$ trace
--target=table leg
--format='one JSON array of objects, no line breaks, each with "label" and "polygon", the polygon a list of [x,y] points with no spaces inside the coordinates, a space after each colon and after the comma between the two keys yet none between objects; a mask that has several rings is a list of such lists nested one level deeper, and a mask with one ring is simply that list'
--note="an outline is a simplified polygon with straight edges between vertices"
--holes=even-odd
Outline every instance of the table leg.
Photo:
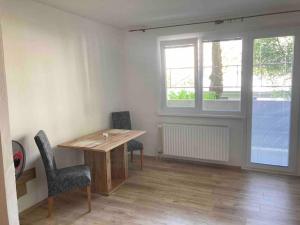
[{"label": "table leg", "polygon": [[110,152],[98,152],[86,151],[84,154],[85,160],[85,164],[90,167],[91,173],[91,177],[92,181],[91,188],[93,193],[98,193],[102,194],[109,193],[109,192],[112,188],[111,171],[111,163]]},{"label": "table leg", "polygon": [[112,150],[108,152],[85,151],[84,155],[85,159],[85,164],[89,166],[91,170],[91,177],[92,181],[91,188],[92,192],[101,194],[108,195],[118,188],[122,184],[123,184],[128,177],[128,159],[127,144],[119,146]]},{"label": "table leg", "polygon": [[124,154],[124,176],[126,180],[128,177],[128,152],[127,143],[124,144],[124,150],[123,148]]}]

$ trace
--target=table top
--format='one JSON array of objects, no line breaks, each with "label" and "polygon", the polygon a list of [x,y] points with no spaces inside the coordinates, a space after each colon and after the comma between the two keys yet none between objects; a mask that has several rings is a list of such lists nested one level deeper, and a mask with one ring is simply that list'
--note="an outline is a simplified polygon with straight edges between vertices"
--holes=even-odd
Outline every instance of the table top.
[{"label": "table top", "polygon": [[[135,130],[108,129],[100,131],[87,135],[84,136],[71,141],[66,142],[62,144],[58,145],[58,147],[78,150],[93,151],[98,151],[107,152],[121,145],[126,143],[131,140],[136,138],[146,133],[145,131]],[[103,136],[108,134],[108,137]]]}]

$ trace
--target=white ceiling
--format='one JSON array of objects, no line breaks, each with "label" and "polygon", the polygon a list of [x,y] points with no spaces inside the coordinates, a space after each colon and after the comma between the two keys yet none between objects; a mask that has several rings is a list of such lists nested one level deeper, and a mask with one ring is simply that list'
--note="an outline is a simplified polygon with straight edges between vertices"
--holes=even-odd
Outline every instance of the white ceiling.
[{"label": "white ceiling", "polygon": [[162,24],[167,24],[177,22],[184,22],[191,21],[196,19],[201,20],[220,18],[226,17],[250,15],[260,13],[295,9],[300,9],[300,0],[35,0],[58,8],[84,16],[108,24],[118,27],[124,28]]}]

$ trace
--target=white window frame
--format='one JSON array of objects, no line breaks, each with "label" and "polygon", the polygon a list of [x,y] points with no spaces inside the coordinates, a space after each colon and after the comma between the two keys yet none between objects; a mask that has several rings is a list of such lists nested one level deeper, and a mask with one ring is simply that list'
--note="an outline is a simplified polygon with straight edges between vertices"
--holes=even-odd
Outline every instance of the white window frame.
[{"label": "white window frame", "polygon": [[[246,54],[247,60],[247,74],[250,74],[247,78],[247,94],[248,92],[247,100],[248,104],[246,108],[247,113],[246,138],[246,151],[244,157],[243,169],[253,170],[272,171],[285,173],[290,174],[296,174],[296,166],[298,162],[300,162],[297,158],[299,154],[297,151],[298,144],[297,141],[299,134],[298,128],[298,124],[292,121],[297,121],[299,116],[300,86],[300,75],[296,72],[300,71],[300,66],[296,63],[300,56],[300,45],[297,44],[300,43],[300,31],[294,31],[294,28],[286,28],[279,31],[276,29],[271,29],[264,31],[260,31],[248,33],[247,37],[247,42],[248,50]],[[290,129],[289,152],[289,164],[287,167],[283,167],[274,165],[268,165],[256,163],[251,162],[251,145],[252,123],[252,84],[253,62],[253,47],[255,39],[275,37],[279,37],[282,36],[294,36],[294,49],[292,87],[291,111],[290,120]]]},{"label": "white window frame", "polygon": [[[216,38],[210,37],[203,37],[203,39],[201,43],[201,45],[206,42],[214,42],[218,41],[222,42],[223,41],[238,40],[242,41],[242,52],[241,59],[242,57],[241,64],[241,87],[240,96],[241,94],[240,102],[240,106],[239,110],[204,110],[202,106],[201,111],[201,112],[205,112],[211,114],[211,113],[215,114],[228,115],[240,115],[242,112],[242,91],[243,75],[242,77],[243,71],[243,40],[242,38],[238,36],[234,37],[229,36],[229,37],[222,36],[222,38],[218,37],[220,38],[214,37]],[[201,68],[201,75],[200,73],[201,81],[201,87],[203,83],[203,65]],[[203,88],[200,89],[201,93],[203,93]],[[203,56],[203,50],[202,53],[202,58]],[[202,102],[205,100],[201,99]]]},{"label": "white window frame", "polygon": [[[244,53],[245,43],[243,35],[240,33],[233,33],[227,34],[216,32],[208,32],[206,33],[200,33],[197,38],[165,41],[160,41],[161,65],[161,69],[160,86],[161,90],[160,101],[160,106],[159,115],[166,116],[177,116],[200,117],[210,117],[233,118],[245,118],[245,101],[246,97],[244,73],[245,69],[245,55]],[[207,42],[219,40],[220,41],[233,40],[237,40],[237,39],[242,41],[242,54],[241,77],[241,90],[240,111],[217,111],[203,110],[202,106],[203,102],[202,95],[203,97],[203,68],[202,64],[203,50],[202,52],[203,41]],[[167,89],[165,81],[166,79],[165,71],[166,71],[164,50],[166,46],[179,45],[184,43],[194,43],[197,47],[197,54],[195,50],[195,54],[195,108],[191,108],[169,107],[167,105],[166,91]]]},{"label": "white window frame", "polygon": [[[196,38],[190,38],[188,39],[175,40],[167,41],[161,41],[160,43],[161,61],[161,77],[160,81],[161,87],[161,111],[165,113],[181,113],[194,114],[198,112],[200,108],[198,99],[200,98],[198,97],[199,91],[198,93],[199,86],[198,88],[199,80],[199,74],[198,70],[199,70],[198,60],[199,56],[198,43],[198,39]],[[191,45],[195,47],[194,55],[194,67],[195,75],[194,73],[195,95],[195,107],[168,107],[167,104],[167,95],[166,74],[165,52],[165,49],[174,47],[179,46],[189,46],[187,45]]]}]

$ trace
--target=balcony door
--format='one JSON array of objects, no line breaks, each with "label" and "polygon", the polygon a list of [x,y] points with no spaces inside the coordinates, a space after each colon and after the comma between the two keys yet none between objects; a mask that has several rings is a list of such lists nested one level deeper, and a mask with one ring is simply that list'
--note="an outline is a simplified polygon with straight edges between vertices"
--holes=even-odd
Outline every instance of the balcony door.
[{"label": "balcony door", "polygon": [[288,168],[290,165],[291,134],[292,96],[292,87],[294,52],[294,36],[276,36],[274,37],[262,38],[254,39],[253,44],[253,57],[252,80],[252,95],[250,151],[250,164],[258,166],[268,166],[280,168]]}]

